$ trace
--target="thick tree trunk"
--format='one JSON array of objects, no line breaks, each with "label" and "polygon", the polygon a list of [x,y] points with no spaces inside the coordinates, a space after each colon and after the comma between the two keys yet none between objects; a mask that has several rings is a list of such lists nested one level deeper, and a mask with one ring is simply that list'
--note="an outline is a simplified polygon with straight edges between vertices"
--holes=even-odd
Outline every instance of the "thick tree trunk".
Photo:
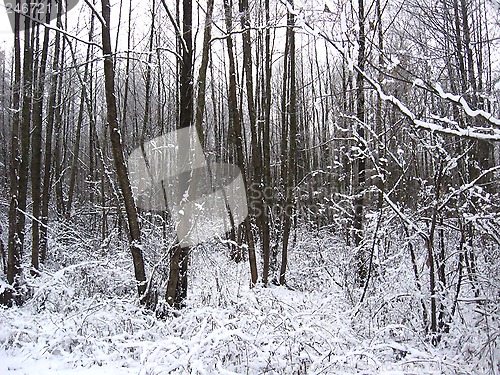
[{"label": "thick tree trunk", "polygon": [[[182,129],[190,127],[193,123],[194,108],[193,107],[193,52],[192,29],[192,0],[183,0],[183,23],[182,36],[180,34],[182,55],[180,81],[180,109],[178,129]],[[174,247],[170,261],[170,267],[166,298],[169,305],[178,309],[184,307],[184,301],[187,297],[188,277],[188,266],[189,246],[182,246],[178,242]],[[187,185],[180,184],[182,187]]]}]

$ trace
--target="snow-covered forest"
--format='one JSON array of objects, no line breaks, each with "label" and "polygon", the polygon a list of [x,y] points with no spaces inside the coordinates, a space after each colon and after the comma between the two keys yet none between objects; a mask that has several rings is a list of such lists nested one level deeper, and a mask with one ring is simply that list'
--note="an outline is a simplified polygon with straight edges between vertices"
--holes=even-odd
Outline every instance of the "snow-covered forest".
[{"label": "snow-covered forest", "polygon": [[0,34],[0,230],[0,374],[500,374],[500,0],[52,0],[5,0],[0,9],[7,32]]}]

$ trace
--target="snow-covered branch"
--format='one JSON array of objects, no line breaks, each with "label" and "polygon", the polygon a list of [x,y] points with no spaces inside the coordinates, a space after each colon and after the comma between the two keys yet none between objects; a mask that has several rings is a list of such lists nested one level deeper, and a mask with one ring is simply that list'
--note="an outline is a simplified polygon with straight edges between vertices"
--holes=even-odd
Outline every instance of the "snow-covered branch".
[{"label": "snow-covered branch", "polygon": [[436,82],[435,88],[437,92],[441,98],[449,100],[456,104],[460,105],[468,116],[473,117],[481,117],[491,123],[495,125],[500,126],[500,119],[495,118],[492,114],[487,112],[483,110],[475,110],[471,109],[469,105],[463,96],[457,95],[450,93],[445,92],[440,84]]},{"label": "snow-covered branch", "polygon": [[[451,135],[466,138],[470,138],[500,142],[500,130],[492,128],[478,128],[472,127],[463,129],[457,126],[455,129],[445,127],[435,123],[421,120],[406,106],[397,98],[392,95],[385,94],[380,85],[380,84],[370,77],[363,71],[361,71],[354,63],[354,68],[361,73],[364,77],[377,92],[380,98],[383,100],[391,103],[399,109],[407,118],[411,120],[413,124],[419,128],[443,134]],[[488,121],[497,120],[494,118],[490,118]],[[469,110],[475,113],[476,111],[472,111],[469,106]],[[465,113],[469,115],[469,111]]]},{"label": "snow-covered branch", "polygon": [[401,219],[404,222],[411,228],[415,230],[423,239],[427,241],[429,237],[428,238],[428,234],[423,231],[419,228],[417,224],[413,223],[397,206],[390,198],[386,193],[383,193],[383,197],[386,202],[391,208]]},{"label": "snow-covered branch", "polygon": [[483,178],[487,175],[496,171],[500,170],[500,166],[495,166],[481,173],[477,178],[466,184],[461,187],[460,189],[456,190],[447,197],[440,205],[438,209],[439,210],[440,210],[445,207],[452,198],[458,195],[475,186],[479,180]]},{"label": "snow-covered branch", "polygon": [[[448,128],[436,123],[422,120],[397,98],[392,95],[387,95],[383,90],[380,84],[357,65],[353,59],[349,57],[341,47],[324,33],[313,28],[304,21],[303,29],[307,32],[313,35],[319,35],[335,48],[347,62],[350,68],[360,73],[369,84],[376,90],[379,97],[384,101],[389,102],[399,109],[417,128],[448,135],[482,140],[500,142],[500,129],[492,128],[479,128],[477,127],[461,128],[457,125],[453,128]],[[462,107],[468,116],[480,116],[484,118],[493,125],[500,125],[500,121],[487,112],[479,110],[472,110],[463,97],[445,93],[438,84],[436,89],[443,98],[450,100]]]}]

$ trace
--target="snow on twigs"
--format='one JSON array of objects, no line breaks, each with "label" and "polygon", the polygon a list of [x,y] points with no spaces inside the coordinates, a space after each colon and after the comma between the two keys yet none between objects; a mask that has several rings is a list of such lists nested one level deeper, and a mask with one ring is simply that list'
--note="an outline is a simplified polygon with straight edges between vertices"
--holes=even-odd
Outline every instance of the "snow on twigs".
[{"label": "snow on twigs", "polygon": [[[23,307],[1,308],[0,314],[0,373],[79,374],[344,374],[414,373],[435,374],[474,371],[473,353],[481,344],[480,340],[470,342],[471,360],[470,365],[460,354],[460,346],[434,348],[422,338],[412,310],[404,307],[402,300],[419,299],[418,295],[412,295],[412,284],[396,281],[412,279],[408,269],[401,267],[405,258],[400,252],[383,261],[390,271],[385,276],[386,282],[377,295],[369,294],[361,314],[355,315],[356,290],[354,304],[346,295],[342,281],[353,257],[353,250],[342,245],[337,237],[329,233],[312,234],[304,230],[298,236],[291,257],[288,287],[248,288],[249,277],[246,263],[237,264],[229,260],[223,245],[199,246],[191,252],[190,288],[187,306],[178,315],[160,319],[137,304],[129,255],[115,238],[104,252],[98,242],[94,244],[94,261],[87,261],[86,251],[71,249],[72,243],[50,243],[66,256],[67,266],[43,272],[39,278],[29,280],[34,295]],[[143,247],[147,256],[150,245],[146,242]]]}]

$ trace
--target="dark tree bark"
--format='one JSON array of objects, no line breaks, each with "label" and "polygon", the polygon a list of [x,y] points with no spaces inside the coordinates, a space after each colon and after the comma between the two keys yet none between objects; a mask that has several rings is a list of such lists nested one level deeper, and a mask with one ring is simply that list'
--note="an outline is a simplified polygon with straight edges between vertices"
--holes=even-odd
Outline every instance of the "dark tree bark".
[{"label": "dark tree bark", "polygon": [[[92,50],[92,46],[90,44],[87,46],[86,61],[83,78],[78,116],[76,129],[75,140],[73,151],[73,156],[70,177],[69,183],[68,198],[66,210],[66,215],[68,219],[70,219],[73,200],[79,161],[80,145],[82,125],[84,117],[85,101],[87,97],[87,88],[89,77],[89,62]],[[92,41],[94,28],[94,16],[92,13],[89,35],[89,41]]]},{"label": "dark tree bark", "polygon": [[148,125],[151,117],[151,88],[152,82],[151,67],[153,60],[153,43],[154,39],[155,19],[155,9],[156,5],[155,0],[153,0],[152,5],[152,20],[150,32],[149,43],[149,50],[147,63],[145,77],[145,99],[144,112],[142,124],[142,131],[140,136],[141,144],[142,149],[144,154],[144,144],[146,137],[146,133],[148,129]]},{"label": "dark tree bark", "polygon": [[28,177],[30,156],[31,116],[33,81],[33,41],[31,33],[32,20],[25,16],[24,45],[23,85],[23,96],[21,113],[22,119],[20,132],[21,140],[21,158],[19,170],[18,203],[18,219],[17,217],[19,238],[22,254],[24,243],[27,200],[28,186]]},{"label": "dark tree bark", "polygon": [[[11,155],[9,171],[10,183],[9,229],[8,237],[7,272],[7,281],[15,290],[18,286],[18,283],[21,276],[21,249],[19,236],[17,215],[18,201],[19,149],[19,129],[21,120],[20,115],[20,109],[21,102],[20,98],[21,86],[21,63],[20,40],[20,16],[16,12],[15,16],[14,33],[14,78],[12,90],[12,107],[15,111],[13,117],[11,138],[10,143]],[[12,289],[4,290],[4,295],[0,297],[5,305],[10,305],[15,301],[19,301],[18,296],[15,296]],[[20,0],[15,3],[19,4]]]},{"label": "dark tree bark", "polygon": [[[180,108],[178,129],[182,129],[190,127],[193,123],[194,108],[193,107],[193,63],[192,18],[192,0],[183,0],[182,7],[182,35],[179,35],[181,46],[182,55],[179,84],[180,88]],[[169,276],[166,299],[168,304],[177,309],[184,307],[184,301],[187,296],[188,264],[189,246],[181,246],[179,243],[175,245],[171,255]]]},{"label": "dark tree bark", "polygon": [[357,180],[354,191],[354,213],[353,226],[354,244],[358,249],[357,257],[358,277],[358,281],[362,284],[367,275],[366,262],[366,257],[363,250],[360,247],[363,237],[362,229],[363,225],[363,215],[366,161],[365,160],[364,152],[366,148],[364,142],[365,133],[364,129],[365,113],[365,104],[364,81],[363,73],[365,68],[365,23],[364,0],[358,0],[358,25],[359,29],[358,40],[358,65],[359,69],[356,78],[356,112],[357,120],[361,123],[357,125],[357,132],[359,139],[358,145],[359,149],[359,155],[357,159]]},{"label": "dark tree bark", "polygon": [[[287,28],[289,48],[288,47],[289,59],[289,68],[287,72],[288,77],[283,78],[289,80],[289,102],[287,110],[289,117],[289,140],[286,163],[288,164],[286,179],[285,184],[285,198],[283,226],[282,254],[279,281],[280,285],[284,285],[286,281],[286,271],[288,259],[288,249],[289,239],[292,221],[293,207],[293,197],[295,170],[296,163],[295,156],[297,129],[297,101],[296,78],[295,37],[295,33],[294,29],[295,23],[295,18],[293,14],[289,12],[288,17]],[[293,0],[289,0],[290,7],[293,7]]]},{"label": "dark tree bark", "polygon": [[[463,46],[465,51],[467,66],[467,74],[468,82],[467,89],[473,90],[469,96],[473,109],[477,109],[480,102],[479,98],[480,94],[478,90],[478,84],[475,72],[475,64],[471,43],[470,6],[470,2],[464,0],[460,0],[460,8],[463,32]],[[483,171],[493,166],[492,160],[493,152],[492,144],[486,141],[476,140],[473,153],[473,163],[471,163],[471,179],[478,177]],[[481,119],[473,119],[473,124],[483,126]],[[483,184],[487,183],[489,177],[486,176],[479,181]],[[478,54],[482,55],[482,51]],[[483,74],[480,70],[479,74]]]},{"label": "dark tree bark", "polygon": [[[42,140],[42,127],[43,101],[45,86],[45,79],[48,56],[49,40],[49,29],[45,28],[44,33],[43,46],[41,51],[39,68],[35,85],[33,104],[33,120],[32,143],[31,168],[32,197],[33,211],[32,234],[32,274],[36,275],[39,268],[40,254],[40,226],[42,217],[41,212],[41,201],[40,197],[42,193],[41,178]],[[47,13],[45,22],[50,23],[50,13]]]},{"label": "dark tree bark", "polygon": [[[53,149],[52,151],[52,142],[54,126],[54,121],[57,104],[58,92],[57,88],[61,85],[62,75],[58,72],[63,60],[60,46],[61,42],[61,36],[59,32],[56,32],[54,47],[54,54],[52,66],[52,74],[47,106],[47,110],[45,148],[43,182],[41,212],[40,241],[40,262],[44,263],[46,259],[47,249],[47,240],[48,210],[51,190],[50,187]],[[58,28],[62,28],[62,7],[58,7],[57,24]]]},{"label": "dark tree bark", "polygon": [[131,23],[132,25],[132,0],[130,0],[129,3],[128,26],[127,45],[125,76],[124,95],[123,100],[122,119],[122,123],[125,129],[126,127],[127,114],[128,106],[128,98],[130,79],[130,66],[131,62],[130,55],[131,45],[132,39],[131,34],[132,28]]},{"label": "dark tree bark", "polygon": [[118,179],[125,206],[127,217],[130,248],[132,255],[138,291],[141,303],[147,303],[146,288],[146,277],[141,245],[141,235],[138,220],[137,210],[135,203],[123,154],[123,148],[117,114],[117,108],[115,92],[114,75],[112,52],[110,33],[110,14],[111,12],[109,0],[101,0],[104,23],[102,26],[102,43],[104,58],[105,89],[107,110],[107,119],[114,161]]},{"label": "dark tree bark", "polygon": [[245,76],[245,80],[248,111],[250,122],[251,146],[251,165],[253,169],[249,175],[257,181],[261,178],[260,163],[260,158],[258,153],[257,128],[256,113],[254,100],[253,70],[250,26],[250,13],[248,0],[239,0],[239,9],[241,17],[241,24],[243,31],[242,35],[243,47],[243,68]]},{"label": "dark tree bark", "polygon": [[[232,37],[228,36],[226,40],[228,52],[229,68],[229,77],[228,98],[230,122],[232,125],[235,142],[236,153],[237,159],[237,163],[241,171],[245,186],[247,185],[246,180],[246,173],[244,153],[244,145],[240,114],[238,109],[237,94],[236,68],[234,54],[234,49]],[[242,225],[244,226],[248,243],[249,260],[251,273],[251,281],[252,285],[256,284],[258,275],[256,262],[254,241],[249,217],[247,216]],[[227,32],[232,32],[232,13],[231,6],[228,0],[224,0],[225,18]]]},{"label": "dark tree bark", "polygon": [[262,248],[264,261],[263,280],[265,275],[266,283],[269,273],[269,267],[271,248],[271,234],[270,225],[269,208],[272,203],[272,198],[269,193],[271,190],[271,158],[270,135],[270,130],[272,98],[271,84],[272,74],[271,32],[270,31],[270,7],[269,0],[265,0],[265,20],[266,24],[265,33],[265,61],[264,74],[265,78],[264,93],[264,123],[262,131],[262,157],[263,161],[261,166],[262,174],[262,207],[261,218]]},{"label": "dark tree bark", "polygon": [[[54,156],[53,154],[54,162],[55,195],[56,203],[56,211],[58,215],[63,216],[65,211],[63,185],[64,174],[63,167],[63,143],[64,131],[62,121],[62,113],[63,109],[59,105],[55,110],[54,119],[55,129],[54,133],[55,143]],[[60,74],[62,75],[59,83],[59,87],[56,102],[60,104],[62,103],[62,89],[64,77],[64,74]]]},{"label": "dark tree bark", "polygon": [[214,0],[207,0],[207,10],[205,18],[204,31],[201,60],[198,76],[198,88],[196,106],[196,111],[195,122],[197,131],[201,144],[205,144],[203,127],[202,126],[205,108],[206,94],[206,79],[211,43],[210,41],[211,37],[211,29],[214,6]]}]

